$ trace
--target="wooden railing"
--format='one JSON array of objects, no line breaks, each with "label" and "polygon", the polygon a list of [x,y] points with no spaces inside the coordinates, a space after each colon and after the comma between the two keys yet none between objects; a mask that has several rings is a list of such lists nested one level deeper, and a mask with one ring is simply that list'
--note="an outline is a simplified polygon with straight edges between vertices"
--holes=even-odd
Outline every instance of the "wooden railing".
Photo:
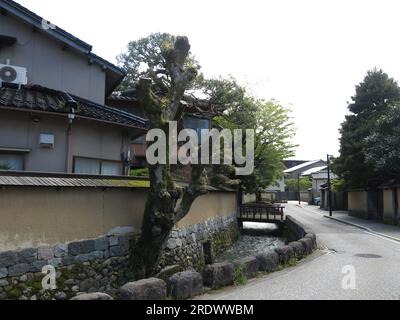
[{"label": "wooden railing", "polygon": [[238,219],[244,221],[267,222],[275,223],[276,222],[282,222],[284,219],[284,206],[277,204],[272,204],[261,202],[255,202],[253,203],[249,203],[239,206],[238,215]]}]

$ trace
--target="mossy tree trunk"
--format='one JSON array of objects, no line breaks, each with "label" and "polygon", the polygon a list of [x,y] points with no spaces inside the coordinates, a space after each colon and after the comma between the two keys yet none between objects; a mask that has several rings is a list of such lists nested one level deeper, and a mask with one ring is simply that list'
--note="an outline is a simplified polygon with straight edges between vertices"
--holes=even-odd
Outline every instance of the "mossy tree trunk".
[{"label": "mossy tree trunk", "polygon": [[[184,189],[176,185],[171,176],[170,164],[149,165],[150,187],[144,213],[140,239],[133,246],[130,259],[134,278],[138,279],[153,276],[158,265],[164,242],[166,241],[174,225],[188,213],[193,202],[198,196],[207,192],[207,178],[205,170],[201,165],[192,165],[192,179],[188,187]],[[169,67],[167,71],[170,79],[170,84],[164,100],[152,92],[152,81],[148,79],[141,79],[138,88],[140,101],[150,122],[150,129],[155,128],[163,129],[168,140],[168,121],[179,121],[185,113],[181,100],[188,85],[196,76],[197,69],[185,66],[185,62],[189,53],[190,46],[187,37],[177,37],[174,47],[163,53]],[[165,98],[169,100],[165,104]]]}]

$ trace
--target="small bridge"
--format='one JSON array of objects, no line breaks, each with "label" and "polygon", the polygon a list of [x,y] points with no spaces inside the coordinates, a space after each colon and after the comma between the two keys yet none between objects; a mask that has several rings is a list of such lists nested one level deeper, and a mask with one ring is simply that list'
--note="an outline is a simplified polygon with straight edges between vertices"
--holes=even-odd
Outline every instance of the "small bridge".
[{"label": "small bridge", "polygon": [[243,222],[255,222],[272,223],[280,225],[284,223],[284,213],[283,211],[284,207],[280,204],[273,204],[266,202],[261,201],[257,202],[247,203],[239,206],[238,215],[238,223],[240,228],[243,229]]}]

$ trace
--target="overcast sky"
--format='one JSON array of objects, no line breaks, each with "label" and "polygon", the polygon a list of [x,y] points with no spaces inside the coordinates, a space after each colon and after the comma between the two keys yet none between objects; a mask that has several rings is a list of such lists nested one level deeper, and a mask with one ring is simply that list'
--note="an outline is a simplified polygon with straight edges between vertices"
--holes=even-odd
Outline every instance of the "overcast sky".
[{"label": "overcast sky", "polygon": [[317,159],[326,157],[327,153],[338,154],[338,129],[347,111],[347,103],[354,92],[354,86],[361,81],[367,70],[377,66],[396,79],[400,73],[400,25],[398,1],[372,1],[278,0],[274,1],[260,0],[237,1],[233,0],[112,0],[16,0],[21,4],[92,45],[93,52],[115,63],[117,55],[125,50],[128,42],[155,32],[164,32],[188,36],[195,56],[201,63],[203,72],[209,77],[233,75],[260,97],[268,99],[274,98],[287,106],[291,105],[293,118],[297,128],[295,143],[299,144],[296,154],[297,159]]}]

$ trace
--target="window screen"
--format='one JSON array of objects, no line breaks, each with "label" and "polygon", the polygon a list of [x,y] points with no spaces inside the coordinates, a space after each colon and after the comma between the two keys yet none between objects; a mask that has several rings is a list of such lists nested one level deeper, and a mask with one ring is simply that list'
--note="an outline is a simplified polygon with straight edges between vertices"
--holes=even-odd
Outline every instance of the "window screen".
[{"label": "window screen", "polygon": [[75,158],[74,172],[76,173],[83,174],[99,174],[100,172],[100,160],[93,159],[79,158]]},{"label": "window screen", "polygon": [[102,161],[101,168],[101,174],[104,175],[120,175],[121,173],[121,164],[116,162]]},{"label": "window screen", "polygon": [[0,153],[0,170],[23,170],[23,164],[24,160],[23,155],[13,154],[6,154]]}]

